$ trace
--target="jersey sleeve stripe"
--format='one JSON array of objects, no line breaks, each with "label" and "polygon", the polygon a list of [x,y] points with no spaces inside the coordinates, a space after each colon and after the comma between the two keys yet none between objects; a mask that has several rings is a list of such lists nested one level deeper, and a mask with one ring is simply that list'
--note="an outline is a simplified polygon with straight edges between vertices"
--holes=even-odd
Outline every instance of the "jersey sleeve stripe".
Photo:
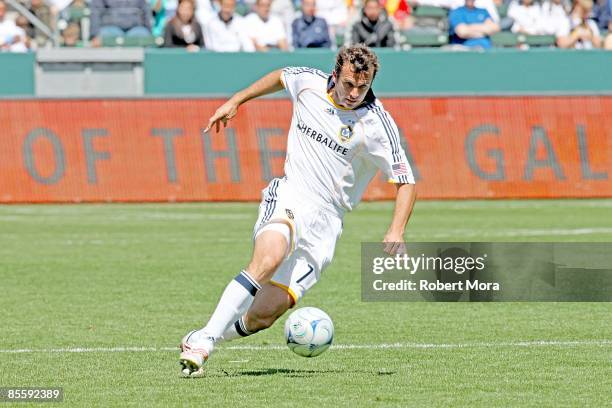
[{"label": "jersey sleeve stripe", "polygon": [[385,130],[390,141],[392,153],[393,160],[397,162],[401,161],[399,153],[399,149],[398,147],[399,143],[396,137],[395,132],[392,132],[392,128],[383,115],[381,111],[380,107],[377,106],[372,109],[374,113],[378,116]]},{"label": "jersey sleeve stripe", "polygon": [[297,75],[303,73],[310,73],[321,77],[325,79],[327,79],[328,75],[317,69],[306,67],[289,67],[284,69],[285,72],[292,75]]},{"label": "jersey sleeve stripe", "polygon": [[395,143],[394,149],[397,157],[397,162],[401,161],[399,136],[393,127],[387,113],[385,112],[379,107],[380,108],[378,108],[381,113],[381,117],[382,119],[386,124],[387,131],[390,133]]}]

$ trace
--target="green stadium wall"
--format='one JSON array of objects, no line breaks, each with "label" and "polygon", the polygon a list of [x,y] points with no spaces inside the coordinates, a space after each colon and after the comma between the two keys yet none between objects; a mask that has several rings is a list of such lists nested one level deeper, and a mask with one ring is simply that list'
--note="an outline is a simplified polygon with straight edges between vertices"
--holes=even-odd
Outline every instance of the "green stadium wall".
[{"label": "green stadium wall", "polygon": [[[534,49],[527,51],[512,49],[498,49],[488,52],[452,52],[435,49],[420,49],[404,52],[382,49],[377,51],[381,60],[381,71],[375,83],[375,89],[380,96],[453,96],[478,95],[612,95],[612,52],[547,49]],[[144,62],[145,81],[143,93],[149,97],[197,96],[202,97],[225,96],[243,87],[271,70],[287,66],[311,66],[330,72],[335,52],[328,50],[307,50],[290,53],[275,52],[250,54],[238,53],[189,53],[179,49],[147,49]],[[0,58],[0,97],[7,99],[15,97],[35,97],[35,73],[36,53],[19,54],[1,53]]]},{"label": "green stadium wall", "polygon": [[34,77],[35,57],[35,53],[0,53],[0,95],[5,96],[34,96]]},{"label": "green stadium wall", "polygon": [[[598,51],[581,51],[550,49],[534,49],[527,51],[498,49],[488,52],[451,52],[432,49],[403,52],[382,49],[377,51],[381,61],[381,71],[375,83],[375,91],[385,96],[471,95],[575,95],[612,94],[612,52]],[[312,66],[328,72],[332,69],[335,53],[329,50],[307,50],[290,53],[275,52],[254,54],[186,53],[181,50],[149,49],[145,56],[145,94],[152,96],[172,95],[207,96],[224,96],[246,86],[254,80],[272,70],[287,66]]]}]

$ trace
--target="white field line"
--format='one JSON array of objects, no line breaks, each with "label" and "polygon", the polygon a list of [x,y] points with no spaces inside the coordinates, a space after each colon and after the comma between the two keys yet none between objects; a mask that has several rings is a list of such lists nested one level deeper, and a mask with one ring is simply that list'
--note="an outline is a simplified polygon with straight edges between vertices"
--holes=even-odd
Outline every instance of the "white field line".
[{"label": "white field line", "polygon": [[[612,234],[612,227],[594,227],[592,228],[549,229],[523,229],[499,230],[491,231],[468,229],[455,229],[450,233],[442,232],[420,233],[424,236],[432,238],[454,238],[458,236],[486,238],[487,237],[528,237],[554,235],[559,236],[572,236],[598,234]],[[413,235],[418,235],[419,231],[415,231]]]},{"label": "white field line", "polygon": [[[144,212],[140,212],[132,214],[112,214],[103,222],[157,220],[165,220],[188,221],[203,220],[226,221],[255,219],[255,213],[243,214],[235,214],[231,213],[219,214],[194,213]],[[0,221],[6,221],[29,222],[40,222],[40,218],[46,218],[57,215],[62,216],[70,215],[61,213],[55,214],[41,212],[30,214],[27,217],[22,214],[4,214],[0,213]],[[72,214],[72,218],[67,220],[77,222],[80,220],[74,217],[85,217],[95,215],[95,214],[85,212]],[[61,218],[55,218],[56,221]],[[103,221],[97,221],[98,223]]]},{"label": "white field line", "polygon": [[544,209],[557,208],[561,209],[570,208],[612,208],[612,200],[608,199],[584,199],[554,200],[556,201],[542,200],[519,199],[513,200],[484,200],[474,201],[420,201],[417,205],[424,209],[449,209],[458,210],[489,209],[493,208],[498,209]]},{"label": "white field line", "polygon": [[[494,348],[531,347],[572,347],[589,346],[612,347],[612,340],[602,339],[600,340],[542,340],[507,342],[485,342],[463,343],[405,343],[371,344],[338,344],[331,346],[332,350],[367,350],[390,349],[452,349],[475,348]],[[85,348],[81,347],[69,348],[23,349],[0,349],[0,353],[13,354],[56,353],[115,353],[138,352],[178,352],[178,347],[127,347],[103,347]],[[266,351],[285,350],[287,346],[281,345],[238,345],[234,346],[221,346],[220,349],[227,350]]]}]

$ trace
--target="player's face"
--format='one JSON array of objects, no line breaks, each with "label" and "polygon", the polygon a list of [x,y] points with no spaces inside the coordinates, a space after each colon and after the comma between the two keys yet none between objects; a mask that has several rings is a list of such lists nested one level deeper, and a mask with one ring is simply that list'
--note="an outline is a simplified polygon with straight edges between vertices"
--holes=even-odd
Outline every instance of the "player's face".
[{"label": "player's face", "polygon": [[334,87],[333,96],[336,103],[347,108],[352,109],[360,105],[363,101],[372,84],[372,76],[371,72],[354,73],[350,64],[345,64],[337,77],[334,71],[334,80],[336,85]]}]

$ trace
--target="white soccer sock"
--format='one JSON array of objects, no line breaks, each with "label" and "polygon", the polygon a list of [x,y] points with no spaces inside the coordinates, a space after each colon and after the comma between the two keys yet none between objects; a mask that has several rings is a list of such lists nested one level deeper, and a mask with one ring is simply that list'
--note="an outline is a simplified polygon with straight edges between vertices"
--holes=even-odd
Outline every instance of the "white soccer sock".
[{"label": "white soccer sock", "polygon": [[261,287],[244,269],[240,274],[235,277],[227,286],[221,297],[215,310],[205,327],[194,334],[192,338],[195,343],[208,340],[213,342],[222,337],[227,328],[235,323],[237,319],[243,315],[248,309],[252,303],[255,295]]},{"label": "white soccer sock", "polygon": [[244,316],[241,316],[235,323],[230,325],[225,331],[219,341],[230,341],[237,338],[241,338],[249,336],[255,333],[247,330],[244,320]]}]

